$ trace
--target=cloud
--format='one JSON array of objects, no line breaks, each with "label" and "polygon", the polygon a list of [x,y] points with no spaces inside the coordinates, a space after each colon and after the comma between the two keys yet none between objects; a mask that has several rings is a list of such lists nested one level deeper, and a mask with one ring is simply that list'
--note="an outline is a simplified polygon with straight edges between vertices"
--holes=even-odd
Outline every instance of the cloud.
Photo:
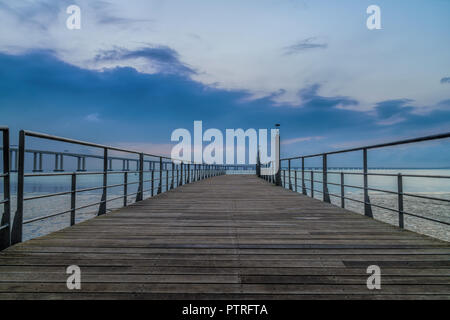
[{"label": "cloud", "polygon": [[283,145],[287,145],[296,143],[309,141],[316,140],[320,140],[324,138],[325,137],[317,136],[314,136],[310,137],[300,137],[284,140],[281,141],[282,146]]},{"label": "cloud", "polygon": [[137,23],[144,23],[153,22],[153,20],[149,19],[136,19],[117,17],[118,16],[103,15],[105,16],[98,17],[97,22],[100,24],[104,24],[119,25]]},{"label": "cloud", "polygon": [[86,121],[91,122],[98,122],[100,121],[99,114],[100,113],[90,113],[92,114],[88,114],[85,118]]},{"label": "cloud", "polygon": [[441,84],[450,83],[450,77],[445,77],[441,79],[440,82]]},{"label": "cloud", "polygon": [[326,49],[328,46],[328,44],[324,43],[317,42],[317,37],[311,37],[306,39],[305,39],[297,43],[283,48],[284,50],[284,54],[286,55],[290,55],[303,52],[308,50],[315,49]]},{"label": "cloud", "polygon": [[443,100],[437,103],[439,104],[435,105],[439,108],[450,108],[450,99],[445,99],[447,100]]},{"label": "cloud", "polygon": [[410,113],[415,110],[413,106],[407,105],[414,101],[410,99],[397,99],[395,100],[389,100],[380,102],[376,104],[375,109],[376,114],[379,120],[377,122],[378,124],[383,125],[390,125],[397,124],[406,120]]},{"label": "cloud", "polygon": [[[401,136],[414,136],[425,135],[429,132],[446,131],[450,125],[450,109],[443,107],[449,104],[448,100],[442,100],[440,109],[431,108],[425,113],[418,113],[412,105],[413,99],[403,99],[382,101],[375,105],[371,112],[342,109],[340,105],[358,105],[357,99],[345,96],[324,96],[320,94],[320,84],[313,84],[300,90],[301,103],[282,108],[273,101],[273,97],[284,92],[282,88],[273,95],[255,99],[248,99],[251,95],[247,90],[226,90],[205,85],[181,74],[153,73],[142,73],[130,67],[119,67],[102,70],[85,69],[63,62],[49,51],[28,52],[20,55],[0,54],[0,117],[3,123],[11,127],[13,139],[17,139],[17,129],[26,129],[83,140],[112,145],[122,144],[126,149],[144,150],[153,153],[167,153],[170,149],[169,144],[172,131],[178,128],[184,128],[193,131],[193,120],[203,120],[203,129],[216,128],[223,132],[228,128],[272,128],[274,123],[282,123],[282,137],[292,137],[283,143],[289,146],[283,149],[286,156],[327,151],[331,144],[355,140],[369,140],[375,137],[388,141]],[[326,135],[326,143],[320,143],[315,140]],[[101,120],[101,127],[96,121]]]},{"label": "cloud", "polygon": [[120,25],[121,28],[128,24],[140,23],[144,23],[155,22],[151,19],[138,18],[134,18],[118,16],[123,13],[123,9],[121,12],[117,5],[112,3],[99,0],[101,1],[90,1],[90,5],[92,6],[95,11],[96,15],[96,22],[103,25]]},{"label": "cloud", "polygon": [[19,23],[28,25],[33,28],[43,32],[47,31],[52,22],[56,20],[59,13],[63,8],[66,1],[56,2],[57,3],[47,0],[42,1],[26,1],[28,2],[11,1],[7,4],[4,2],[0,2],[0,10],[15,18]]},{"label": "cloud", "polygon": [[96,55],[94,59],[97,62],[108,62],[112,61],[114,62],[135,59],[144,59],[157,69],[157,72],[162,73],[175,74],[192,75],[197,73],[195,70],[180,61],[179,54],[171,48],[166,46],[148,46],[134,50],[130,50],[123,48],[117,48],[110,50],[105,50]]},{"label": "cloud", "polygon": [[316,83],[304,88],[299,90],[298,95],[301,99],[300,107],[323,108],[340,108],[343,106],[355,106],[359,104],[358,101],[349,97],[343,96],[325,97],[318,94],[321,85]]}]

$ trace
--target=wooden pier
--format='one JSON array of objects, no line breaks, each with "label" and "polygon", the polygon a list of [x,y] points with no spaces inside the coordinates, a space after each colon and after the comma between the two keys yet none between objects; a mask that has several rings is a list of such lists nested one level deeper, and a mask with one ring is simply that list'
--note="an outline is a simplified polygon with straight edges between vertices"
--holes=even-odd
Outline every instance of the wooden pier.
[{"label": "wooden pier", "polygon": [[[276,186],[252,175],[224,175],[185,185],[154,197],[51,234],[15,245],[0,253],[0,299],[299,299],[450,299],[450,244],[392,226]],[[381,290],[369,290],[365,284],[369,275],[365,272],[369,265],[378,265],[381,269]],[[70,265],[78,265],[81,269],[81,290],[68,290],[66,268]]]}]

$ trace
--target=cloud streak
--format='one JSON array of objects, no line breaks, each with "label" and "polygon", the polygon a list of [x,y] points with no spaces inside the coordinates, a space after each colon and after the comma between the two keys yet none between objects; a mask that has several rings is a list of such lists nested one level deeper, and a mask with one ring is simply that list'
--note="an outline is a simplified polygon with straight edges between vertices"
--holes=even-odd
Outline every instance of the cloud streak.
[{"label": "cloud streak", "polygon": [[297,43],[283,48],[285,56],[286,55],[291,55],[299,53],[313,49],[325,49],[329,46],[328,45],[327,43],[322,43],[317,41],[317,37],[311,37],[303,40]]},{"label": "cloud streak", "polygon": [[445,77],[441,79],[440,82],[442,84],[450,83],[450,77]]},{"label": "cloud streak", "polygon": [[145,60],[157,69],[157,72],[162,73],[174,74],[193,75],[198,73],[195,70],[180,61],[179,54],[172,48],[165,46],[148,46],[134,50],[130,50],[123,48],[116,48],[109,50],[105,50],[96,55],[94,59],[95,62],[115,62],[136,59],[143,59]]},{"label": "cloud streak", "polygon": [[325,138],[321,136],[312,136],[310,137],[300,137],[283,140],[281,142],[282,145],[288,145],[303,142],[311,141],[316,140],[320,140]]}]

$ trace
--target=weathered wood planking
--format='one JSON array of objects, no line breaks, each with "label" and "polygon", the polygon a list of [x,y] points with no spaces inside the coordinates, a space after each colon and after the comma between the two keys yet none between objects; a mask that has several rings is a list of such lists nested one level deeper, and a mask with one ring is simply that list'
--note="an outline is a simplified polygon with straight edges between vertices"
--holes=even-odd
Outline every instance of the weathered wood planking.
[{"label": "weathered wood planking", "polygon": [[[336,299],[450,299],[450,244],[404,230],[272,185],[254,176],[231,175],[217,177],[187,185],[111,213],[45,236],[13,246],[0,253],[0,299]],[[65,268],[72,264],[80,265],[82,272],[82,289],[78,291],[67,290]],[[373,264],[380,266],[382,271],[381,290],[368,290],[366,268]]]}]

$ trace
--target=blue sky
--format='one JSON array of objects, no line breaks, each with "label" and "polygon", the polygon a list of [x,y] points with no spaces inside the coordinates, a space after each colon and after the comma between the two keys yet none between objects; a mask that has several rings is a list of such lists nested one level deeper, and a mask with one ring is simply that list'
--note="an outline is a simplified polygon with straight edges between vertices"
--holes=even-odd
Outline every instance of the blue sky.
[{"label": "blue sky", "polygon": [[[225,1],[0,1],[0,18],[3,24],[0,34],[0,124],[9,125],[14,132],[21,128],[159,153],[170,151],[170,133],[178,127],[192,129],[194,120],[203,120],[203,128],[271,128],[276,121],[282,124],[283,155],[310,153],[449,131],[450,125],[450,44],[448,40],[450,28],[450,1],[439,0],[423,1],[271,1],[267,0]],[[69,30],[65,27],[66,7],[71,4],[80,5],[82,15],[81,30]],[[382,29],[369,31],[366,27],[366,7],[374,3],[381,7]],[[435,165],[449,164],[448,143],[443,147],[430,147]]]}]

